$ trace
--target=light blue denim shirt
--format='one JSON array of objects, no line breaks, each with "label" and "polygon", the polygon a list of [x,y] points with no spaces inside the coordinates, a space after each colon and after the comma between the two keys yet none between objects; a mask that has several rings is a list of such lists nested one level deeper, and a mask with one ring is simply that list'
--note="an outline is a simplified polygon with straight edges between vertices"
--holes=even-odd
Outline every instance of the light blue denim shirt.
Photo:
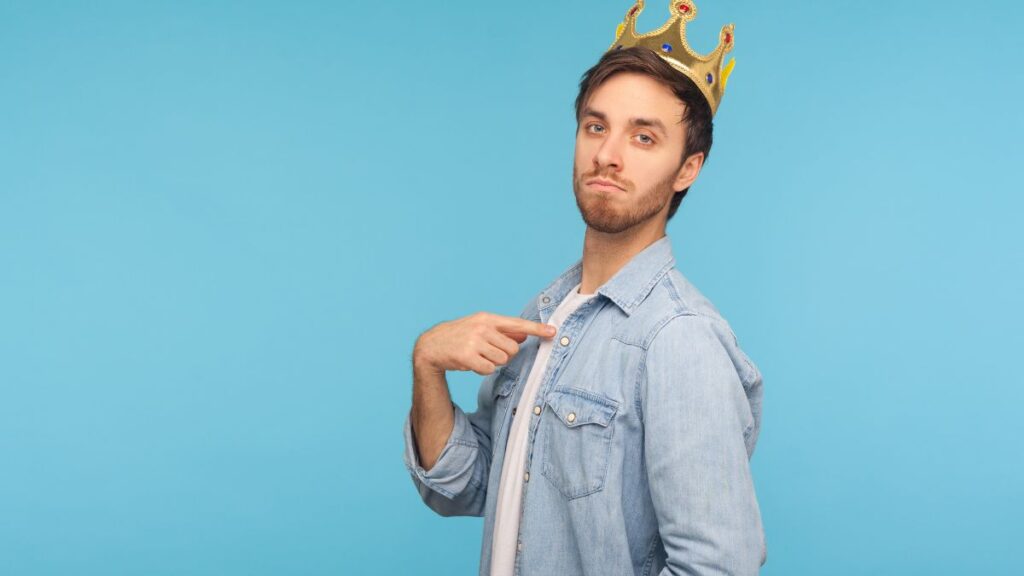
[{"label": "light blue denim shirt", "polygon": [[[529,413],[530,423],[516,572],[526,576],[621,575],[756,575],[768,554],[749,461],[755,448],[761,421],[762,377],[717,309],[677,270],[668,234],[642,250],[596,291],[597,295],[566,318],[557,336],[537,396],[540,414]],[[481,380],[476,411],[467,414],[454,402],[454,429],[434,466],[427,472],[420,464],[408,415],[404,425],[404,461],[425,504],[442,516],[484,516],[480,574],[489,572],[496,498],[513,407],[517,404],[539,346],[538,338],[530,335],[509,362]],[[530,301],[520,317],[544,323],[570,289],[581,281],[582,258]]]}]

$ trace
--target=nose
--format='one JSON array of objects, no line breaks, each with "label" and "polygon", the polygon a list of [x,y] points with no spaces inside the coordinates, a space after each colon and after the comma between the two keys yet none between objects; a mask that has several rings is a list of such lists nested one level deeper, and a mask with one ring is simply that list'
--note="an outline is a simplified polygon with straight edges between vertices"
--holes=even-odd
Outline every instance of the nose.
[{"label": "nose", "polygon": [[602,140],[593,158],[596,171],[600,174],[610,170],[615,171],[621,169],[622,158],[621,157],[621,144],[618,139],[609,135]]}]

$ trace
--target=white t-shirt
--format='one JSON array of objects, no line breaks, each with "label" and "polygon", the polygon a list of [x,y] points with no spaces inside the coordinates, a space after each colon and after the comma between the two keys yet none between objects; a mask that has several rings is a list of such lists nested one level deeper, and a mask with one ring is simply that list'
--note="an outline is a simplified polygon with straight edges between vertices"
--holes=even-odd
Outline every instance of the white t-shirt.
[{"label": "white t-shirt", "polygon": [[[513,576],[517,548],[523,487],[526,477],[525,463],[529,428],[531,419],[537,417],[535,399],[550,356],[551,349],[558,340],[557,332],[553,338],[541,338],[539,348],[511,424],[499,486],[492,547],[491,576]],[[565,297],[552,314],[547,323],[556,327],[559,331],[564,319],[585,302],[594,297],[596,293],[580,294],[578,283]]]}]

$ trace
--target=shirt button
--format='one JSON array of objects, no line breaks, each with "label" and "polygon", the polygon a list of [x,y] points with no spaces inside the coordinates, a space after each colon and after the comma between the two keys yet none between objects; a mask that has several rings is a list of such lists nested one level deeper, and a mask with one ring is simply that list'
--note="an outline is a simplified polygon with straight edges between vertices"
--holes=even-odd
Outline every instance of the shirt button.
[{"label": "shirt button", "polygon": [[513,407],[512,410],[512,415],[515,416],[517,409],[517,407]]},{"label": "shirt button", "polygon": [[567,421],[571,423],[575,421],[576,417],[575,413],[574,412],[570,412],[566,417]]},{"label": "shirt button", "polygon": [[529,472],[525,472],[524,477],[524,481],[527,482],[529,481],[529,476],[530,478]]},{"label": "shirt button", "polygon": [[567,336],[563,336],[560,340],[561,345],[566,346],[569,344],[570,340]]},{"label": "shirt button", "polygon": [[546,296],[545,295],[542,299],[542,302],[547,303],[550,301],[550,298]]},{"label": "shirt button", "polygon": [[533,411],[535,415],[539,415],[540,414],[542,410],[541,406],[538,405],[534,407]]},{"label": "shirt button", "polygon": [[517,550],[521,551],[522,549],[522,543],[521,541],[517,543]]}]

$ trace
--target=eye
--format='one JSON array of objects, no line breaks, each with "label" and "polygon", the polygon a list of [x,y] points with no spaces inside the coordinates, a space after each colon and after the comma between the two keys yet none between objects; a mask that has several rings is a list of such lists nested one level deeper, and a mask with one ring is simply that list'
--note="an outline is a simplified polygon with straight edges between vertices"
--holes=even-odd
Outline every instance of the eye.
[{"label": "eye", "polygon": [[[604,128],[601,124],[595,123],[591,123],[584,126],[585,130],[591,133],[604,133]],[[655,142],[653,138],[646,134],[638,134],[638,136],[646,140],[641,140],[641,143],[648,146],[655,144]],[[591,129],[597,129],[596,131]]]}]

